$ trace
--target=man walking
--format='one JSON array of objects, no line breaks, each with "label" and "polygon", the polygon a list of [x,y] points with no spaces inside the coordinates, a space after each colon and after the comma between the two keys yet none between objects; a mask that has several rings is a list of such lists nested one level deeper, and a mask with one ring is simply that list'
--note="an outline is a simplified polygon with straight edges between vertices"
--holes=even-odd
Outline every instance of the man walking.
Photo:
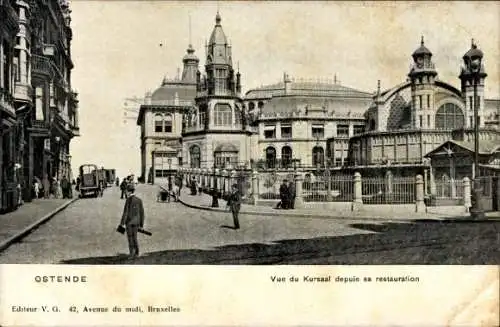
[{"label": "man walking", "polygon": [[232,187],[232,191],[230,195],[228,200],[227,205],[230,209],[232,213],[234,225],[234,229],[238,229],[240,228],[238,215],[240,210],[241,204],[241,196],[237,184],[233,184]]},{"label": "man walking", "polygon": [[127,191],[128,195],[125,203],[121,221],[120,226],[124,227],[126,231],[130,253],[130,257],[133,258],[137,257],[139,254],[139,249],[137,237],[138,230],[143,228],[144,222],[144,210],[143,203],[141,199],[135,195],[135,185],[132,183],[127,185]]},{"label": "man walking", "polygon": [[69,192],[68,190],[69,186],[69,182],[65,175],[61,180],[62,198],[64,199],[69,198]]},{"label": "man walking", "polygon": [[121,183],[120,185],[121,195],[120,199],[126,198],[127,181],[127,180],[128,179],[124,178]]},{"label": "man walking", "polygon": [[281,205],[280,207],[283,209],[287,209],[289,208],[288,204],[289,196],[289,192],[287,184],[287,180],[285,179],[280,186],[279,191],[280,195]]}]

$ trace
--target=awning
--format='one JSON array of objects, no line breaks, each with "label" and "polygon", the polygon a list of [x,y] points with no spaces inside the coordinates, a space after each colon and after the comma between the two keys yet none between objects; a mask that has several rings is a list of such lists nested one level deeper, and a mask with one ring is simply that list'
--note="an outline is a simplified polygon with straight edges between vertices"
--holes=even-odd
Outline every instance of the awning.
[{"label": "awning", "polygon": [[275,130],[277,128],[274,126],[264,126],[264,130],[267,131]]}]

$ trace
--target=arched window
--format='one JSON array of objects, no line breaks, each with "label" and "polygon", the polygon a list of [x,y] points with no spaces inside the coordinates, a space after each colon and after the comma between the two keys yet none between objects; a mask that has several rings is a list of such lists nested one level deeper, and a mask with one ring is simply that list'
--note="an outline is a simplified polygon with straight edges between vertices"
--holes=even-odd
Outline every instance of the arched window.
[{"label": "arched window", "polygon": [[193,168],[200,168],[201,164],[200,157],[200,150],[199,146],[195,145],[192,145],[190,149],[190,167]]},{"label": "arched window", "polygon": [[251,111],[255,109],[255,104],[253,102],[249,102],[248,107],[249,111]]},{"label": "arched window", "polygon": [[214,114],[214,122],[216,126],[231,126],[232,124],[232,115],[231,108],[229,104],[217,104],[215,105]]},{"label": "arched window", "polygon": [[156,114],[154,118],[155,132],[159,133],[163,132],[163,116],[160,114]]},{"label": "arched window", "polygon": [[324,164],[324,150],[323,148],[319,146],[315,146],[312,151],[312,162],[313,166],[323,166]]},{"label": "arched window", "polygon": [[164,132],[169,133],[171,133],[173,131],[172,124],[172,115],[169,114],[165,116],[164,121]]},{"label": "arched window", "polygon": [[264,104],[262,101],[259,101],[258,104],[258,108],[261,109],[263,108]]},{"label": "arched window", "polygon": [[374,119],[370,119],[369,124],[369,128],[371,131],[375,130],[375,128],[376,124]]},{"label": "arched window", "polygon": [[266,150],[266,166],[269,168],[275,168],[276,158],[276,152],[275,148],[271,147],[268,147]]},{"label": "arched window", "polygon": [[446,103],[439,108],[436,113],[436,119],[435,123],[436,129],[441,129],[450,130],[462,128],[464,127],[464,116],[461,109],[456,105],[452,103]]},{"label": "arched window", "polygon": [[284,168],[286,168],[291,167],[292,159],[292,150],[290,146],[284,146],[281,151],[282,164]]}]

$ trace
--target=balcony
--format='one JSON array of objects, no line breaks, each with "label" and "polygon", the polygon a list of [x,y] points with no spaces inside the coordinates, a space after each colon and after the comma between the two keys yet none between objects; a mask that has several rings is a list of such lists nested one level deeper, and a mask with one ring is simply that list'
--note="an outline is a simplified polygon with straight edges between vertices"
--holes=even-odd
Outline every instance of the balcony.
[{"label": "balcony", "polygon": [[18,82],[16,82],[15,85],[14,91],[14,95],[15,101],[17,101],[27,103],[32,103],[32,89],[31,85]]},{"label": "balcony", "polygon": [[4,89],[0,89],[0,110],[5,112],[9,114],[14,117],[15,116],[15,112],[14,101],[13,96],[8,92],[9,91]]},{"label": "balcony", "polygon": [[42,75],[49,77],[53,76],[53,72],[51,64],[49,59],[43,56],[36,55],[32,55],[32,73]]}]

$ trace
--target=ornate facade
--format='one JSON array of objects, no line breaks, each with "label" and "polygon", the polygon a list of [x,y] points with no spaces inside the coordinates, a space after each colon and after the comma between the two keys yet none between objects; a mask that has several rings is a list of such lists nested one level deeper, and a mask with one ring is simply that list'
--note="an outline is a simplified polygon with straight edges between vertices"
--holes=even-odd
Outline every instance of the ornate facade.
[{"label": "ornate facade", "polygon": [[247,122],[241,91],[241,77],[239,72],[235,72],[233,66],[232,49],[221,26],[221,16],[217,12],[214,29],[211,34],[209,42],[206,46],[205,76],[198,72],[197,76],[195,106],[193,111],[186,115],[185,126],[182,136],[183,148],[183,160],[184,166],[193,168],[234,167],[247,164],[251,157],[251,139],[252,131]]},{"label": "ornate facade", "polygon": [[[422,39],[421,45],[413,54],[413,64],[406,82],[382,92],[378,90],[371,105],[366,113],[367,131],[350,139],[349,152],[349,167],[359,169],[376,169],[381,168],[395,170],[399,169],[401,174],[413,175],[417,172],[428,174],[430,182],[435,177],[426,156],[447,141],[454,139],[470,142],[473,137],[474,120],[472,81],[466,67],[463,67],[460,75],[461,83],[461,91],[439,79],[432,57],[432,53],[426,48]],[[480,142],[500,142],[498,126],[498,115],[500,111],[500,100],[485,100],[484,89],[486,74],[483,65],[478,82],[477,94],[480,134]],[[469,163],[467,170],[471,178],[471,168]],[[460,178],[465,177],[460,174],[449,178]],[[473,44],[471,49],[475,49],[477,45]]]},{"label": "ornate facade", "polygon": [[[4,40],[2,54],[2,91],[10,90],[11,97],[3,96],[9,99],[14,113],[12,124],[2,134],[2,207],[4,211],[13,209],[23,201],[32,201],[33,184],[35,180],[41,180],[46,176],[60,179],[65,176],[71,179],[70,152],[69,146],[72,138],[79,135],[78,118],[78,104],[77,93],[71,89],[71,72],[73,65],[71,58],[71,42],[72,36],[70,10],[67,1],[16,0],[18,1],[2,1],[2,15],[10,12],[11,20],[5,20],[3,15],[0,28],[9,27],[14,34],[9,48]],[[12,196],[12,185],[15,185],[17,194]]]}]

